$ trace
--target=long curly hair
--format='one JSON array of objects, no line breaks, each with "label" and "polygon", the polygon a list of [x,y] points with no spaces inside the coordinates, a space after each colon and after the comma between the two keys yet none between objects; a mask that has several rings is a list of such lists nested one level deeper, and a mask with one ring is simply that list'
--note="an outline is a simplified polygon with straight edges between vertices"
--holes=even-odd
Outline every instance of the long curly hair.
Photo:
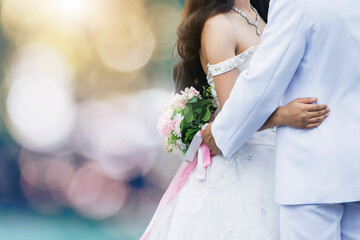
[{"label": "long curly hair", "polygon": [[[230,11],[234,5],[234,0],[186,0],[183,12],[182,20],[177,30],[177,39],[175,48],[181,59],[174,67],[173,73],[173,77],[176,93],[185,88],[192,86],[198,90],[202,92],[203,86],[208,86],[206,75],[203,70],[200,59],[199,50],[201,47],[201,35],[205,22],[210,18],[216,15]],[[252,0],[251,3],[258,11],[260,16],[267,22],[267,15],[269,4],[269,0]]]}]

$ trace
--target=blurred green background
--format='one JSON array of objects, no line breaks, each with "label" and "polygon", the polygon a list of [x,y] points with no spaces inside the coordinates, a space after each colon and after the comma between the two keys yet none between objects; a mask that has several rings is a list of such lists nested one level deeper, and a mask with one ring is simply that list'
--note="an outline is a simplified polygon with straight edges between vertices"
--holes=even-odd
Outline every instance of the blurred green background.
[{"label": "blurred green background", "polygon": [[181,155],[167,155],[162,148],[156,129],[157,117],[167,102],[173,90],[172,77],[173,60],[172,53],[176,37],[176,29],[180,21],[183,1],[173,0],[0,0],[0,222],[0,239],[13,240],[88,240],[139,239],[180,162]]}]

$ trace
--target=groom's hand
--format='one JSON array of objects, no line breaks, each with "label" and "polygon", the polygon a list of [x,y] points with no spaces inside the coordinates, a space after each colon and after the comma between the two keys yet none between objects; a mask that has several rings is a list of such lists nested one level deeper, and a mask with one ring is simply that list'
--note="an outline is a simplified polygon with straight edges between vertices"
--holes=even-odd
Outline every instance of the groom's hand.
[{"label": "groom's hand", "polygon": [[215,142],[215,140],[213,136],[211,131],[211,127],[212,123],[209,123],[206,127],[202,133],[202,137],[204,142],[208,147],[210,150],[212,156],[215,156],[221,153],[221,151],[217,146]]}]

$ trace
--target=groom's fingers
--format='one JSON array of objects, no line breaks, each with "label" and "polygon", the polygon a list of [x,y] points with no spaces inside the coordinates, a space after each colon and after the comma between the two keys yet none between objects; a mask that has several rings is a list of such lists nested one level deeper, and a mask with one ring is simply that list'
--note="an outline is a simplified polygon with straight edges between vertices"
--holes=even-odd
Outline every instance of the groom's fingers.
[{"label": "groom's fingers", "polygon": [[318,98],[312,97],[308,97],[304,98],[299,98],[295,99],[295,101],[301,103],[310,104],[315,102],[319,99]]},{"label": "groom's fingers", "polygon": [[319,111],[327,109],[329,107],[325,104],[310,104],[305,107],[309,110],[307,111]]},{"label": "groom's fingers", "polygon": [[315,123],[307,124],[305,127],[305,129],[310,129],[320,126],[322,122],[318,122],[320,123]]},{"label": "groom's fingers", "polygon": [[210,150],[211,156],[216,156],[220,154],[222,152],[218,149],[214,150]]},{"label": "groom's fingers", "polygon": [[212,123],[209,123],[205,129],[203,130],[202,135],[204,143],[207,145],[210,151],[212,156],[213,156],[217,155],[221,153],[221,151],[217,146],[214,139],[211,131],[211,127]]},{"label": "groom's fingers", "polygon": [[326,118],[329,116],[329,113],[328,113],[324,115],[319,117],[311,118],[308,120],[308,124],[321,123]]}]

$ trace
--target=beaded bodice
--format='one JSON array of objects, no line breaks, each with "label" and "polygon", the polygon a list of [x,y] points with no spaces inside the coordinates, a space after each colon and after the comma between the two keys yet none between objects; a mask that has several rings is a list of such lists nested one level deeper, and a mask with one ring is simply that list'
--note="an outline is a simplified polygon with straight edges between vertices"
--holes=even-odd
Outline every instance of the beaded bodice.
[{"label": "beaded bodice", "polygon": [[[246,50],[240,54],[233,57],[229,59],[213,65],[208,64],[208,72],[207,79],[210,86],[212,87],[211,90],[217,105],[217,110],[215,113],[215,118],[220,110],[220,106],[215,88],[214,77],[228,72],[236,68],[237,68],[239,73],[249,68],[249,65],[252,57],[255,53],[259,46],[260,45],[258,45],[251,47]],[[265,131],[257,132],[248,140],[247,144],[260,145],[265,145],[274,146],[275,142],[275,135],[276,127],[264,130]],[[237,153],[233,156],[236,158]]]},{"label": "beaded bodice", "polygon": [[259,47],[258,45],[249,48],[242,53],[224,61],[213,65],[208,64],[208,69],[207,80],[209,84],[212,88],[212,93],[217,103],[218,107],[220,106],[218,100],[217,95],[215,90],[214,79],[215,76],[223,74],[232,70],[237,67],[240,73],[248,68],[251,58],[254,54],[258,48]]}]

